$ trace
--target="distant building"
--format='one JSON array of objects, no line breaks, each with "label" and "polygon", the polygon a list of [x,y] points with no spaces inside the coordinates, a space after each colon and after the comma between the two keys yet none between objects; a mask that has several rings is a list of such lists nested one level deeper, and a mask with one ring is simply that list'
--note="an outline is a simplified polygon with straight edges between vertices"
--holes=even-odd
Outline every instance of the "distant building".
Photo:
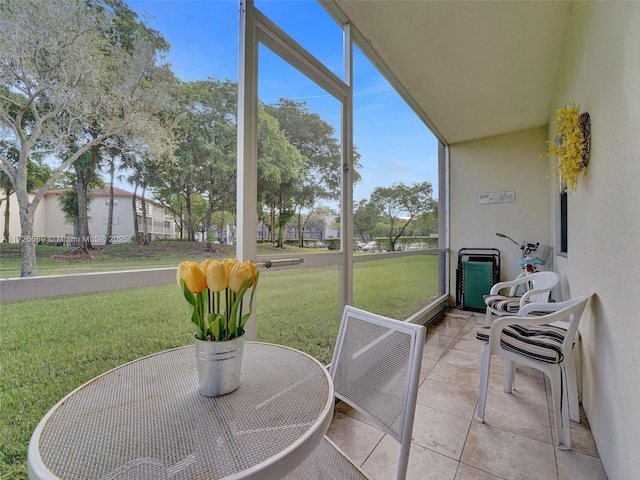
[{"label": "distant building", "polygon": [[[77,241],[74,230],[74,221],[65,217],[58,199],[66,190],[50,190],[45,194],[36,211],[34,223],[34,236],[38,238],[40,243],[74,245]],[[127,243],[132,240],[135,234],[133,205],[132,207],[133,193],[114,187],[114,199],[111,243]],[[109,206],[109,188],[96,189],[92,192],[94,197],[89,206],[88,213],[89,232],[91,243],[97,245],[104,245],[106,240]],[[145,199],[148,240],[173,239],[177,237],[175,225],[172,214],[156,201]],[[14,194],[10,198],[10,214],[9,239],[10,243],[19,243],[21,233],[17,201]],[[135,217],[138,222],[140,235],[143,231],[141,199],[137,197]]]}]

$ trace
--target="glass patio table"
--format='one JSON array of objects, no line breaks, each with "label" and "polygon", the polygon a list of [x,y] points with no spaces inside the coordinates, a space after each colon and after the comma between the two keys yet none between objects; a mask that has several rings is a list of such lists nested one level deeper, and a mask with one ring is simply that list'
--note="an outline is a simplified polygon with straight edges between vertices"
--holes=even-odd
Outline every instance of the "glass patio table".
[{"label": "glass patio table", "polygon": [[225,479],[249,478],[270,479],[281,478],[303,461],[321,441],[332,419],[334,400],[333,384],[325,367],[314,358],[300,351],[283,346],[245,341],[239,390],[213,399],[199,394],[194,346],[181,347],[145,357],[123,365],[93,379],[66,396],[45,415],[33,433],[28,449],[28,473],[30,479],[100,480]]}]

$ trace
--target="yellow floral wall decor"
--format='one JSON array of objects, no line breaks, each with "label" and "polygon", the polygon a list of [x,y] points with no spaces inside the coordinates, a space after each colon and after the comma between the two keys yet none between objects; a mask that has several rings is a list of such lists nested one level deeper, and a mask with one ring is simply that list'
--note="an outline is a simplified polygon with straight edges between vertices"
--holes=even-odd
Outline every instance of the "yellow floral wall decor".
[{"label": "yellow floral wall decor", "polygon": [[554,123],[558,126],[557,130],[558,144],[547,141],[548,150],[547,156],[557,156],[559,161],[555,170],[554,177],[560,176],[562,181],[570,191],[575,191],[580,174],[585,176],[589,158],[591,134],[590,129],[590,118],[587,112],[580,114],[579,106],[573,103],[568,107],[559,108]]}]

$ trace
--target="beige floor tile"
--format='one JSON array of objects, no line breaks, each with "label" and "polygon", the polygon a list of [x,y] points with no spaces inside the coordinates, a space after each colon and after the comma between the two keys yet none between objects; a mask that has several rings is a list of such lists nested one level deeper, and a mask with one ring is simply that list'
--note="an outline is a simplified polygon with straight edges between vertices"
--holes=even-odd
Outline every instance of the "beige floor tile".
[{"label": "beige floor tile", "polygon": [[374,422],[346,403],[341,401],[335,405],[334,414],[334,420],[339,422],[341,420],[339,418],[336,420],[337,413],[339,413],[353,418],[369,425],[382,431]]},{"label": "beige floor tile", "polygon": [[501,478],[489,473],[464,464],[460,463],[455,479],[456,480],[501,480]]},{"label": "beige floor tile", "polygon": [[493,474],[508,480],[557,480],[555,457],[553,446],[542,442],[473,421],[472,421],[469,435],[463,451],[462,459],[463,463]]},{"label": "beige floor tile", "polygon": [[[462,326],[458,326],[445,324],[442,324],[434,327],[433,328],[436,332],[448,336],[455,337],[462,331]],[[427,328],[432,329],[432,326]]]},{"label": "beige floor tile", "polygon": [[380,441],[384,435],[383,431],[359,420],[337,412],[334,416],[328,431],[326,435],[358,465],[362,465],[376,446]]},{"label": "beige floor tile", "polygon": [[479,369],[462,366],[446,363],[439,361],[431,370],[427,378],[440,382],[463,386],[471,388],[477,388],[479,384]]},{"label": "beige floor tile", "polygon": [[469,419],[473,418],[474,413],[477,400],[477,389],[472,385],[459,385],[440,382],[427,378],[421,385],[418,391],[417,403],[445,412]]},{"label": "beige floor tile", "polygon": [[448,316],[459,316],[466,317],[471,316],[473,312],[466,310],[460,309],[455,307],[451,307],[445,311],[443,315]]},{"label": "beige floor tile", "polygon": [[466,340],[475,341],[482,345],[484,343],[476,338],[476,333],[478,326],[471,324],[471,326],[469,321],[461,330],[457,337],[457,338]]},{"label": "beige floor tile", "polygon": [[449,348],[456,338],[453,336],[444,335],[439,332],[435,332],[435,333],[428,337],[425,345],[434,346],[444,348]]},{"label": "beige floor tile", "polygon": [[606,480],[607,477],[600,459],[571,450],[567,451],[556,448],[556,455],[559,480],[572,480],[576,479],[585,480]]},{"label": "beige floor tile", "polygon": [[468,321],[468,317],[460,316],[445,316],[440,323],[441,325],[445,325],[449,327],[461,328],[465,326]]},{"label": "beige floor tile", "polygon": [[469,340],[457,336],[450,346],[451,349],[464,351],[473,353],[479,356],[484,346],[483,342],[476,340],[477,339]]},{"label": "beige floor tile", "polygon": [[443,355],[440,359],[440,361],[446,363],[454,365],[472,368],[479,372],[480,366],[480,354],[476,353],[462,351],[449,349]]},{"label": "beige floor tile", "polygon": [[581,421],[580,423],[570,422],[570,429],[571,449],[574,451],[595,457],[599,457],[597,447],[591,431],[584,410],[580,404],[580,417]]},{"label": "beige floor tile", "polygon": [[429,449],[458,461],[461,455],[469,428],[471,420],[433,408],[417,404],[416,409],[412,439],[413,443]]},{"label": "beige floor tile", "polygon": [[496,396],[488,395],[485,410],[484,424],[497,428],[543,442],[550,444],[552,443],[551,427],[548,412],[546,408],[530,404],[525,402],[519,397],[515,395]]},{"label": "beige floor tile", "polygon": [[436,364],[436,360],[431,359],[423,357],[421,363],[421,368],[419,380],[419,384],[422,384],[427,377],[430,372]]},{"label": "beige floor tile", "polygon": [[[454,480],[458,463],[452,459],[415,444],[411,445],[408,465],[407,480]],[[386,435],[362,467],[372,480],[386,480],[395,479],[400,448],[400,444]]]},{"label": "beige floor tile", "polygon": [[515,386],[512,390],[512,393],[505,393],[503,389],[503,367],[499,368],[492,361],[492,366],[488,393],[492,395],[504,397],[514,397],[519,398],[522,402],[532,404],[548,410],[548,403],[547,396],[543,379],[536,374],[540,372],[524,370],[518,369],[515,378]]},{"label": "beige floor tile", "polygon": [[426,343],[424,347],[423,354],[423,359],[425,358],[438,361],[446,351],[446,348],[440,347]]}]

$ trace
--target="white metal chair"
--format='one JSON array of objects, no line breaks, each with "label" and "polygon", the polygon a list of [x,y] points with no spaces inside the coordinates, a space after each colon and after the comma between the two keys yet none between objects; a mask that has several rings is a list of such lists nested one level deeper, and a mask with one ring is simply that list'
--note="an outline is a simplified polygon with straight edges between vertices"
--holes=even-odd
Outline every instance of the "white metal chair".
[{"label": "white metal chair", "polygon": [[[502,316],[509,315],[515,315],[523,307],[529,303],[541,303],[548,302],[551,290],[558,284],[560,276],[557,273],[549,271],[537,272],[520,277],[514,280],[496,283],[491,289],[489,294],[484,299],[486,310],[485,325],[491,325],[492,315]],[[515,294],[517,289],[523,285],[527,290],[523,295],[519,296]],[[500,295],[500,291],[507,288],[511,289],[507,295]]]},{"label": "white metal chair", "polygon": [[[384,431],[401,444],[400,455],[397,468],[397,480],[406,478],[423,350],[426,327],[391,319],[348,306],[344,310],[330,370],[337,398],[343,401],[377,424]],[[344,480],[369,478],[334,444],[326,436],[321,445],[299,466],[285,478],[291,480],[310,479]]]},{"label": "white metal chair", "polygon": [[[570,449],[569,407],[568,409],[567,378],[568,370],[576,368],[572,359],[578,325],[590,296],[583,296],[569,301],[554,303],[531,304],[521,313],[526,314],[533,312],[552,312],[545,315],[527,316],[512,316],[496,319],[491,325],[479,328],[476,337],[487,342],[482,350],[478,406],[476,418],[483,423],[486,403],[491,361],[491,355],[501,355],[504,360],[504,371],[503,388],[506,393],[511,393],[513,383],[514,363],[526,365],[541,371],[549,377],[551,384],[557,439],[560,448]],[[551,325],[559,321],[568,323]]]}]

